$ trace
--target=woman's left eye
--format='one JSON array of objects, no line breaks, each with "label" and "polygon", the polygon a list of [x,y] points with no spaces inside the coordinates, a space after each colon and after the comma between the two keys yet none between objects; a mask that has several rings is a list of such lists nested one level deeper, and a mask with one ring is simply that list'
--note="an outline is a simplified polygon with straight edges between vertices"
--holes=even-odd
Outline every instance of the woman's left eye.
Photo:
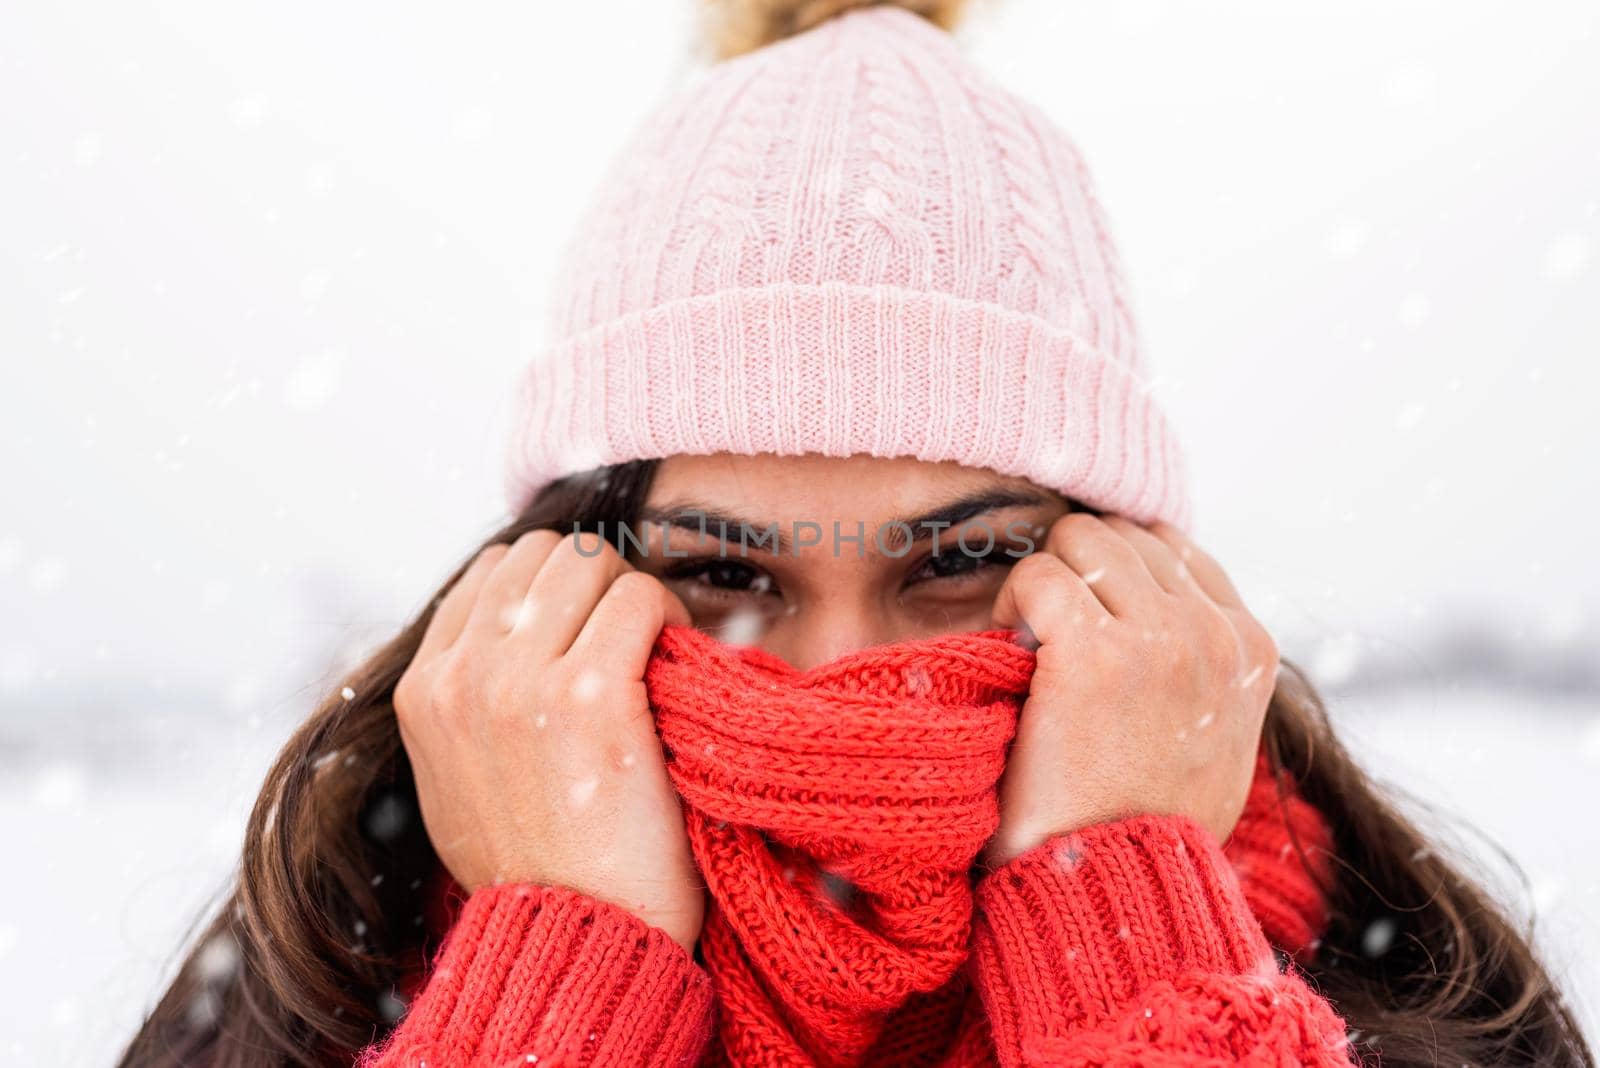
[{"label": "woman's left eye", "polygon": [[957,581],[968,581],[978,577],[987,577],[981,573],[996,567],[1005,568],[1015,562],[1015,558],[993,547],[981,552],[965,550],[958,545],[941,547],[936,555],[930,555],[911,575],[912,582],[920,582],[929,579],[953,579]]}]

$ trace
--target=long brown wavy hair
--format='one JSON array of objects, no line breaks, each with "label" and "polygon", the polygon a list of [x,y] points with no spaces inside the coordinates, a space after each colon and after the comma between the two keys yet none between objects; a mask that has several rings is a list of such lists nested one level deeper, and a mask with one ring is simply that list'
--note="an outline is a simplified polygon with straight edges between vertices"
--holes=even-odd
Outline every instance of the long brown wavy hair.
[{"label": "long brown wavy hair", "polygon": [[[215,916],[190,946],[172,982],[119,1060],[122,1068],[202,1064],[214,1068],[349,1065],[358,1050],[387,1036],[402,1010],[396,984],[428,955],[423,895],[440,865],[420,820],[412,773],[392,710],[392,690],[418,648],[435,607],[481,548],[471,553],[412,623],[329,691],[273,762],[248,821],[240,865]],[[1324,704],[1299,667],[1285,658],[1267,714],[1265,736],[1273,761],[1292,772],[1302,795],[1322,810],[1335,830],[1335,876],[1326,888],[1333,922],[1306,970],[1316,988],[1348,1022],[1358,1051],[1386,1066],[1485,1065],[1592,1066],[1594,1061],[1567,1005],[1511,916],[1411,822],[1352,759],[1330,729]],[[483,545],[511,543],[528,530],[617,531],[619,522],[636,522],[658,460],[617,465],[555,483]],[[1382,923],[1383,938],[1370,936],[1373,922]]]}]

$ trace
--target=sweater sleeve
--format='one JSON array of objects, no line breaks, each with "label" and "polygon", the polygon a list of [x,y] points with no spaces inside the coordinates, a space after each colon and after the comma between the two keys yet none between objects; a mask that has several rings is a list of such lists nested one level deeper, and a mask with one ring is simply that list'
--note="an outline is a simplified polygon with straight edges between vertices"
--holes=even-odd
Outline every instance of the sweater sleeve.
[{"label": "sweater sleeve", "polygon": [[472,1068],[516,1064],[688,1066],[698,1062],[713,1030],[714,1000],[709,974],[671,937],[620,907],[565,888],[504,883],[472,892],[441,946],[429,976],[399,1024],[383,1043],[360,1051],[355,1068]]},{"label": "sweater sleeve", "polygon": [[1348,1065],[1353,1062],[1344,1023],[1290,961],[1280,966],[1219,843],[1198,823],[1185,817],[1144,815],[1058,835],[984,876],[978,885],[972,977],[982,999],[1001,1068],[1041,1065],[1103,1066]]}]

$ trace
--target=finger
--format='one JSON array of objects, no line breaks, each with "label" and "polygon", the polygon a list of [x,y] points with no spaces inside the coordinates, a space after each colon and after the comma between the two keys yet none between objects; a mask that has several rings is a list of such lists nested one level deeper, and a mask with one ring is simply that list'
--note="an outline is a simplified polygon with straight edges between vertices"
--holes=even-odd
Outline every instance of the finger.
[{"label": "finger", "polygon": [[618,575],[603,594],[566,654],[581,664],[617,679],[642,680],[657,637],[664,626],[670,624],[691,626],[691,616],[681,600],[652,575],[633,569]]},{"label": "finger", "polygon": [[1141,556],[1147,568],[1158,584],[1170,593],[1188,596],[1205,596],[1204,591],[1172,547],[1139,524],[1124,516],[1110,515],[1103,518],[1104,522],[1128,541]]},{"label": "finger", "polygon": [[1152,534],[1170,546],[1206,594],[1220,606],[1244,609],[1242,598],[1222,567],[1184,533],[1165,521],[1157,521],[1148,528]]},{"label": "finger", "polygon": [[1082,512],[1064,514],[1053,523],[1046,540],[1046,551],[1059,557],[1078,573],[1108,611],[1116,618],[1129,618],[1145,614],[1154,609],[1156,596],[1162,590],[1138,551],[1101,518]]},{"label": "finger", "polygon": [[455,642],[461,632],[483,584],[496,565],[510,547],[502,542],[482,549],[447,591],[435,609],[415,656],[414,660],[428,660],[447,649]]},{"label": "finger", "polygon": [[517,629],[542,655],[553,658],[565,655],[606,591],[619,575],[635,569],[598,533],[566,535],[554,548],[527,591],[528,606]]},{"label": "finger", "polygon": [[1023,633],[1024,644],[1032,646],[1055,643],[1066,644],[1087,625],[1102,625],[1112,618],[1095,593],[1075,571],[1057,556],[1047,553],[1033,553],[1022,558],[1011,570],[997,595],[991,614],[993,625],[999,628],[1015,628]]},{"label": "finger", "polygon": [[522,614],[525,597],[536,575],[561,539],[561,534],[554,530],[542,529],[527,532],[517,538],[489,576],[463,628],[463,634],[470,639],[493,641],[501,639],[516,626]]}]

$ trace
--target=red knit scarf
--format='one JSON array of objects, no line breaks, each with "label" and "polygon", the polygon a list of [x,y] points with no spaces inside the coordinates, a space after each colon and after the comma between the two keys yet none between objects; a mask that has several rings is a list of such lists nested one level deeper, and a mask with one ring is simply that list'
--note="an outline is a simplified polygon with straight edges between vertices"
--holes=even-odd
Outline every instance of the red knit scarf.
[{"label": "red knit scarf", "polygon": [[[757,648],[728,646],[692,628],[668,625],[658,639],[645,679],[675,786],[683,797],[690,842],[712,897],[699,946],[719,997],[718,1034],[706,1064],[847,1066],[874,1063],[993,1064],[977,1000],[963,971],[972,926],[976,857],[998,824],[997,784],[1036,660],[1009,630],[959,633],[868,648],[804,672]],[[1290,861],[1291,837],[1309,847],[1330,844],[1327,829],[1317,811],[1274,781],[1262,756],[1244,815],[1224,848],[1270,941],[1291,954],[1309,949],[1325,922],[1321,896],[1302,864]]]}]

